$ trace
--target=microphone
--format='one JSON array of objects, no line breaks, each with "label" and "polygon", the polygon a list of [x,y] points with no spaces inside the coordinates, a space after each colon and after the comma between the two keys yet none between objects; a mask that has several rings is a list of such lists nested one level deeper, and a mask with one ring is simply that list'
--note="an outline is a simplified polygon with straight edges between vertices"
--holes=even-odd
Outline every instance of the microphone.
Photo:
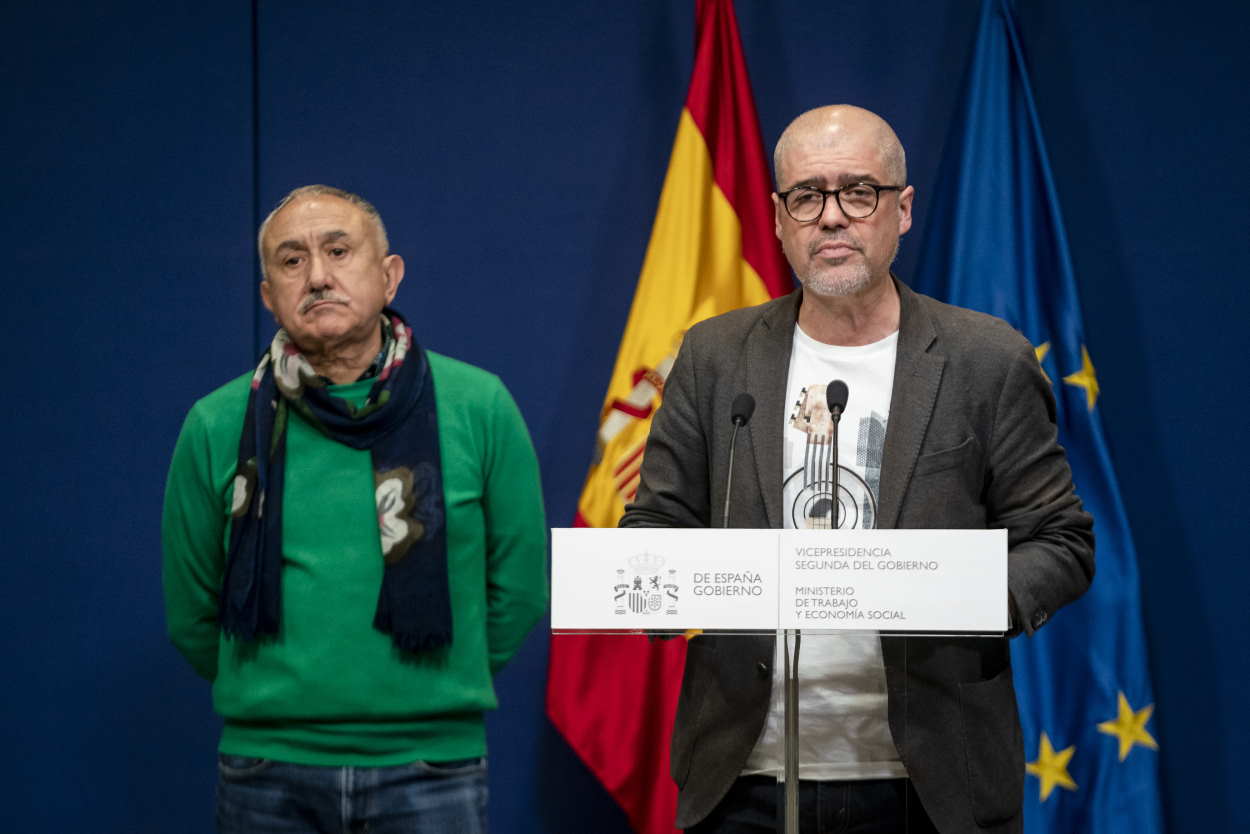
[{"label": "microphone", "polygon": [[840,419],[847,403],[849,392],[847,384],[839,379],[835,379],[826,385],[826,399],[828,410],[832,419],[831,460],[831,493],[832,529],[839,529],[839,520],[838,516],[840,507],[839,494],[839,483],[838,444]]},{"label": "microphone", "polygon": [[833,380],[826,387],[826,397],[828,409],[835,423],[839,421],[847,403],[849,394],[848,387],[843,380]]},{"label": "microphone", "polygon": [[731,421],[734,427],[729,450],[725,497],[722,520],[722,528],[728,528],[730,500],[734,463],[734,455],[738,431],[750,421],[755,407],[755,399],[750,393],[742,392],[735,397],[731,405]]},{"label": "microphone", "polygon": [[731,406],[731,419],[734,425],[740,427],[745,425],[750,421],[756,404],[753,396],[744,392],[737,395],[734,399]]}]

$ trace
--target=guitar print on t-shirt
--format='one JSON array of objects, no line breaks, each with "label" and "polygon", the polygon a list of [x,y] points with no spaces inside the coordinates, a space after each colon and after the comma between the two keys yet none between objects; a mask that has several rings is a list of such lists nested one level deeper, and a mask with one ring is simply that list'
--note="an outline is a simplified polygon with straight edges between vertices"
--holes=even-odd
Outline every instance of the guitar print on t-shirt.
[{"label": "guitar print on t-shirt", "polygon": [[[805,385],[787,422],[787,431],[797,431],[806,435],[802,465],[789,474],[783,484],[783,493],[787,496],[792,525],[797,529],[832,529],[834,525],[833,462],[833,421],[826,402],[826,383]],[[840,432],[856,430],[855,461],[838,461],[837,529],[871,529],[875,527],[882,455],[887,420],[873,410],[858,421],[858,426],[840,425]]]}]

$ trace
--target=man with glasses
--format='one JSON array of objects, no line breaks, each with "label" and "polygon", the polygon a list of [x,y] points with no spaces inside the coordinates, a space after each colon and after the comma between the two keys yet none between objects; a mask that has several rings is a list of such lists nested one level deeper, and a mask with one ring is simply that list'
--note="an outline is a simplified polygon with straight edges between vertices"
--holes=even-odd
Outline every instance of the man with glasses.
[{"label": "man with glasses", "polygon": [[[786,128],[775,149],[775,228],[801,288],[784,298],[710,319],[687,332],[648,440],[637,497],[622,519],[622,526],[719,527],[734,398],[745,391],[758,401],[753,421],[738,438],[729,527],[1007,528],[1012,633],[1034,633],[1058,608],[1083,594],[1093,575],[1092,520],[1083,510],[1056,434],[1054,399],[1027,340],[999,319],[947,305],[913,292],[889,271],[902,236],[911,226],[915,190],[907,184],[904,150],[889,125],[873,113],[847,105],[805,112]],[[893,637],[845,633],[804,638],[799,658],[800,815],[803,832],[1020,832],[1024,753],[1005,637]],[[775,831],[783,759],[781,647],[772,636],[704,635],[690,640],[672,747],[672,774],[680,789],[677,825],[694,834]],[[825,382],[846,381],[850,394],[840,422],[837,496],[825,464],[832,428],[825,402]]]}]

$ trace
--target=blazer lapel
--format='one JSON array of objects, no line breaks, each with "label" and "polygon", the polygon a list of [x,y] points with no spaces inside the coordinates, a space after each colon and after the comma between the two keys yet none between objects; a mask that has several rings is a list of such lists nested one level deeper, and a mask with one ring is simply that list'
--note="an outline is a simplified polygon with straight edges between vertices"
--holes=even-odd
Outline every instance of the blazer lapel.
[{"label": "blazer lapel", "polygon": [[756,398],[758,411],[748,427],[768,528],[782,527],[783,430],[786,408],[786,388],[794,328],[801,294],[796,290],[774,305],[769,305],[762,314],[759,323],[749,334],[746,347],[746,390]]},{"label": "blazer lapel", "polygon": [[945,357],[928,352],[938,337],[933,325],[914,291],[895,280],[900,297],[900,327],[889,416],[883,452],[877,527],[881,529],[893,528],[897,523],[905,490],[913,472],[933,411],[945,361]]}]

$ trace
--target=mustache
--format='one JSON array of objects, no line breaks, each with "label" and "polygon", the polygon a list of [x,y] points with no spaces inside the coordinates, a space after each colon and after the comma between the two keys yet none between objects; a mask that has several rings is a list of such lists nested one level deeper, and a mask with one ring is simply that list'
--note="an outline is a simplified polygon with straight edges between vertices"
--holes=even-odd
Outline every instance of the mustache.
[{"label": "mustache", "polygon": [[834,233],[820,236],[814,240],[809,244],[809,254],[814,255],[821,246],[830,243],[840,243],[862,252],[862,244],[851,235],[843,233]]},{"label": "mustache", "polygon": [[350,302],[347,298],[339,294],[329,290],[313,290],[300,304],[298,310],[301,314],[306,312],[315,304],[324,301],[346,304]]}]

